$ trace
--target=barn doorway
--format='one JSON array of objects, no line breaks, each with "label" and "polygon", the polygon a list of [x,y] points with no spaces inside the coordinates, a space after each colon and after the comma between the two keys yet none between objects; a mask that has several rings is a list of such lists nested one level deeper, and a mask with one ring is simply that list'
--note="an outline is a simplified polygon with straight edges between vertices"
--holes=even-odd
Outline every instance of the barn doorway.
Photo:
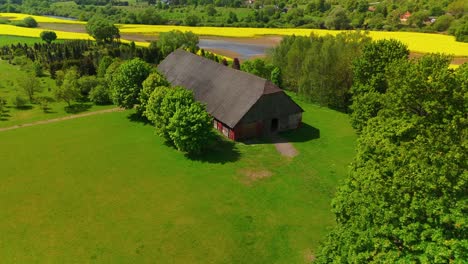
[{"label": "barn doorway", "polygon": [[273,118],[275,119],[272,119],[271,124],[271,132],[276,132],[278,129],[279,124],[279,120],[277,118]]}]

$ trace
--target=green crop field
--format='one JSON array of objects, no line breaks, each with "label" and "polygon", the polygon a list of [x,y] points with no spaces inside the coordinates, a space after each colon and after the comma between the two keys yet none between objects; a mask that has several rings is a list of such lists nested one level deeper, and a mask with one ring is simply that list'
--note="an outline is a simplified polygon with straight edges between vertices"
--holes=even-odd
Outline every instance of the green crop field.
[{"label": "green crop field", "polygon": [[0,255],[3,263],[218,263],[305,263],[311,256],[333,221],[330,211],[330,202],[337,184],[345,177],[348,165],[353,156],[356,137],[345,114],[298,101],[305,110],[304,125],[300,130],[284,134],[301,153],[292,160],[280,156],[272,145],[262,141],[246,144],[223,141],[207,155],[190,159],[162,142],[151,126],[130,120],[131,112],[117,112],[0,132],[0,234]]},{"label": "green crop field", "polygon": [[13,36],[5,35],[0,35],[0,46],[15,44],[21,43],[24,44],[32,45],[35,43],[40,43],[43,41],[39,38],[31,37]]},{"label": "green crop field", "polygon": [[[0,97],[8,101],[3,113],[0,113],[0,128],[32,122],[40,120],[50,119],[65,116],[74,113],[99,110],[115,107],[116,106],[97,106],[90,103],[75,103],[69,108],[65,102],[51,102],[48,109],[45,113],[38,104],[27,104],[23,107],[19,109],[13,105],[13,99],[18,95],[24,98],[27,98],[24,92],[18,85],[18,81],[25,78],[28,74],[27,72],[23,71],[17,66],[10,65],[5,61],[0,61]],[[39,78],[43,90],[34,96],[38,97],[46,96],[53,100],[54,96],[53,91],[56,85],[54,80],[47,76]]]}]

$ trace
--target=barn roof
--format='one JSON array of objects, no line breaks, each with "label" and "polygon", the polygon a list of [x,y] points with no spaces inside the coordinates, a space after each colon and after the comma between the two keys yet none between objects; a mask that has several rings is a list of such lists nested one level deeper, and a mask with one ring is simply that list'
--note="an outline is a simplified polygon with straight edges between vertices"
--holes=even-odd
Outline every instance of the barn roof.
[{"label": "barn roof", "polygon": [[168,81],[175,86],[182,86],[193,91],[196,100],[206,104],[207,110],[210,114],[218,120],[233,128],[251,108],[258,100],[262,95],[276,93],[284,93],[281,89],[269,81],[254,75],[227,67],[221,64],[183,50],[178,49],[166,57],[158,66],[158,70],[165,75]]}]

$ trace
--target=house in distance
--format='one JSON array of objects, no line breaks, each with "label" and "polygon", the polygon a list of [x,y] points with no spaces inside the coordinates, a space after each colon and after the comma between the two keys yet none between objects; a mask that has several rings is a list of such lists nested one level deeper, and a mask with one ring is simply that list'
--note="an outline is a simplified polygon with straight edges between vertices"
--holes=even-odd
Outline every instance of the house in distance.
[{"label": "house in distance", "polygon": [[214,127],[230,139],[235,140],[264,136],[280,131],[298,128],[301,123],[303,110],[281,89],[269,81],[254,75],[231,68],[183,50],[179,49],[169,55],[158,65],[158,69],[173,86],[181,86],[193,91],[195,99],[206,105],[207,111],[214,119]]}]

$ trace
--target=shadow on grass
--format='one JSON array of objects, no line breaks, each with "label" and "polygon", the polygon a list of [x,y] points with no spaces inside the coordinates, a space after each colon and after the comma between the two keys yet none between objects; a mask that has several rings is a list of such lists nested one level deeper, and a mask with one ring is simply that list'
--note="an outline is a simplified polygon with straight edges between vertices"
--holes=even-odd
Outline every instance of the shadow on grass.
[{"label": "shadow on grass", "polygon": [[[275,138],[275,143],[298,142],[305,142],[320,138],[320,130],[314,127],[309,125],[306,123],[302,123],[298,129],[281,132],[278,135],[280,136]],[[264,144],[273,144],[273,142],[270,135],[270,137],[266,137],[249,139],[244,140],[241,142],[247,145]]]},{"label": "shadow on grass", "polygon": [[90,103],[79,103],[77,104],[73,104],[64,108],[67,113],[75,114],[87,111],[88,110],[92,107],[92,104]]},{"label": "shadow on grass", "polygon": [[10,110],[6,109],[2,110],[0,110],[0,121],[8,121],[9,117],[11,117],[10,113],[9,115]]},{"label": "shadow on grass", "polygon": [[210,163],[214,163],[223,164],[236,161],[240,159],[240,153],[236,146],[235,142],[222,138],[217,134],[214,139],[210,142],[209,142],[207,147],[205,151],[201,154],[196,155],[194,154],[190,155],[186,153],[186,157],[193,160]]},{"label": "shadow on grass", "polygon": [[129,121],[134,122],[140,123],[146,125],[151,125],[151,122],[145,117],[140,116],[138,113],[132,113],[128,115],[127,118]]},{"label": "shadow on grass", "polygon": [[284,137],[285,141],[292,142],[305,142],[320,138],[320,130],[306,123],[302,123],[300,128],[299,128],[295,130],[288,131],[278,134],[282,137]]},{"label": "shadow on grass", "polygon": [[21,110],[30,110],[34,107],[31,105],[24,105],[22,106],[15,106],[16,109]]}]

